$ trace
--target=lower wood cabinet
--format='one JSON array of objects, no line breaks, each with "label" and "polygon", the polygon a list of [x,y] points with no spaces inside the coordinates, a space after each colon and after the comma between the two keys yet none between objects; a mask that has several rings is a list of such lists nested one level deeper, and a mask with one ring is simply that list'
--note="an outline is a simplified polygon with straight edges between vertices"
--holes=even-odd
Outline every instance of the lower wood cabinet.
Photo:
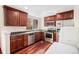
[{"label": "lower wood cabinet", "polygon": [[53,42],[56,42],[56,32],[53,32]]},{"label": "lower wood cabinet", "polygon": [[[28,46],[28,34],[18,35],[15,34],[14,36],[14,34],[10,36],[10,53],[14,53],[23,48]],[[35,42],[42,40],[44,40],[44,32],[35,32]]]},{"label": "lower wood cabinet", "polygon": [[10,39],[10,53],[12,53],[16,51],[17,51],[17,49],[18,45],[16,36],[11,36]]},{"label": "lower wood cabinet", "polygon": [[20,35],[10,36],[10,53],[13,53],[27,46],[28,46],[28,35],[23,34],[25,35]]},{"label": "lower wood cabinet", "polygon": [[59,38],[59,36],[57,32],[53,32],[53,42],[58,42]]},{"label": "lower wood cabinet", "polygon": [[28,35],[26,33],[24,36],[24,47],[28,46]]},{"label": "lower wood cabinet", "polygon": [[22,48],[23,48],[24,44],[24,42],[23,35],[15,36],[17,37],[16,41],[17,39],[17,48],[18,50]]},{"label": "lower wood cabinet", "polygon": [[2,51],[0,47],[0,54],[2,54]]},{"label": "lower wood cabinet", "polygon": [[44,40],[44,32],[35,32],[35,42],[42,40]]}]

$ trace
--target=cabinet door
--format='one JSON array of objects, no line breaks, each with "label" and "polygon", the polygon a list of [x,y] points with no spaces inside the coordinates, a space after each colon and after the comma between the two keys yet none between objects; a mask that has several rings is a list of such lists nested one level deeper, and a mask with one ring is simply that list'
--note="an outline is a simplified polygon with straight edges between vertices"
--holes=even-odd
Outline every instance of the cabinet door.
[{"label": "cabinet door", "polygon": [[53,42],[56,42],[57,41],[56,38],[57,40],[56,36],[56,32],[54,32],[53,35]]},{"label": "cabinet door", "polygon": [[44,32],[39,33],[41,34],[41,40],[45,40]]},{"label": "cabinet door", "polygon": [[0,54],[2,54],[2,51],[0,47]]},{"label": "cabinet door", "polygon": [[28,46],[28,35],[26,33],[24,36],[24,47]]},{"label": "cabinet door", "polygon": [[52,16],[48,16],[44,18],[44,25],[47,26],[52,25],[50,26],[55,26],[55,22],[57,18],[56,17],[58,16],[54,15]]},{"label": "cabinet door", "polygon": [[35,35],[35,42],[42,40],[44,40],[44,33],[42,32],[36,32]]},{"label": "cabinet door", "polygon": [[10,52],[12,53],[16,51],[17,51],[17,46],[18,48],[17,43],[16,37],[12,36],[11,35],[10,42]]},{"label": "cabinet door", "polygon": [[64,13],[58,13],[57,16],[57,20],[63,20],[64,18]]},{"label": "cabinet door", "polygon": [[5,26],[19,26],[19,12],[17,10],[6,7],[4,8],[5,20]]},{"label": "cabinet door", "polygon": [[65,20],[69,19],[73,19],[74,17],[73,11],[72,10],[65,13],[64,14],[64,18]]},{"label": "cabinet door", "polygon": [[23,35],[19,35],[15,37],[17,37],[17,45],[18,47],[17,48],[18,50],[24,47],[24,44]]},{"label": "cabinet door", "polygon": [[20,22],[20,26],[27,26],[27,22],[28,18],[27,17],[27,13],[21,12],[19,12]]},{"label": "cabinet door", "polygon": [[36,32],[35,35],[35,42],[39,41],[41,37],[40,32]]},{"label": "cabinet door", "polygon": [[57,14],[57,19],[60,20],[64,20],[73,19],[74,17],[74,12],[75,11],[71,10],[69,11],[68,11],[60,13]]},{"label": "cabinet door", "polygon": [[11,36],[10,43],[10,51],[11,53],[15,52],[20,49],[24,47],[24,44],[23,35],[17,35],[15,36]]}]

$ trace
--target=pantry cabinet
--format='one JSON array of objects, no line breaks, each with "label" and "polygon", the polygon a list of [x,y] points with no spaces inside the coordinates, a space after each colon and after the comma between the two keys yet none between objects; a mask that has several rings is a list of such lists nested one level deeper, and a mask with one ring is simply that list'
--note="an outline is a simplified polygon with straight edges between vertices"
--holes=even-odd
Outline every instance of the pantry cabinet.
[{"label": "pantry cabinet", "polygon": [[29,15],[27,13],[13,8],[12,7],[4,6],[4,14],[5,22],[4,20],[5,26],[27,26],[27,22],[28,18],[27,16]]}]

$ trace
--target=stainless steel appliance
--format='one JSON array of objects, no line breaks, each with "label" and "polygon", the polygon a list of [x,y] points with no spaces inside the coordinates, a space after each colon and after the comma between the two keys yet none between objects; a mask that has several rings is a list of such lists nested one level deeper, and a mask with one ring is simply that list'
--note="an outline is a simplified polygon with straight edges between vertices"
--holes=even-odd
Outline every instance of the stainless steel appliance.
[{"label": "stainless steel appliance", "polygon": [[33,33],[29,33],[28,38],[28,45],[30,45],[34,43],[35,41],[35,34]]}]

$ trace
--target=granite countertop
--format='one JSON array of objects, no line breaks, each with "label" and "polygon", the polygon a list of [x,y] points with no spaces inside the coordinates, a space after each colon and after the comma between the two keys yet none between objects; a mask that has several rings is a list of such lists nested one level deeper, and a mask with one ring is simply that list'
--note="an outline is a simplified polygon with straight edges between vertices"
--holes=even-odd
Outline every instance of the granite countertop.
[{"label": "granite countertop", "polygon": [[44,32],[44,30],[27,30],[29,31],[25,30],[27,31],[23,31],[11,32],[12,37],[13,36],[16,35],[20,35],[33,33],[38,32]]}]

